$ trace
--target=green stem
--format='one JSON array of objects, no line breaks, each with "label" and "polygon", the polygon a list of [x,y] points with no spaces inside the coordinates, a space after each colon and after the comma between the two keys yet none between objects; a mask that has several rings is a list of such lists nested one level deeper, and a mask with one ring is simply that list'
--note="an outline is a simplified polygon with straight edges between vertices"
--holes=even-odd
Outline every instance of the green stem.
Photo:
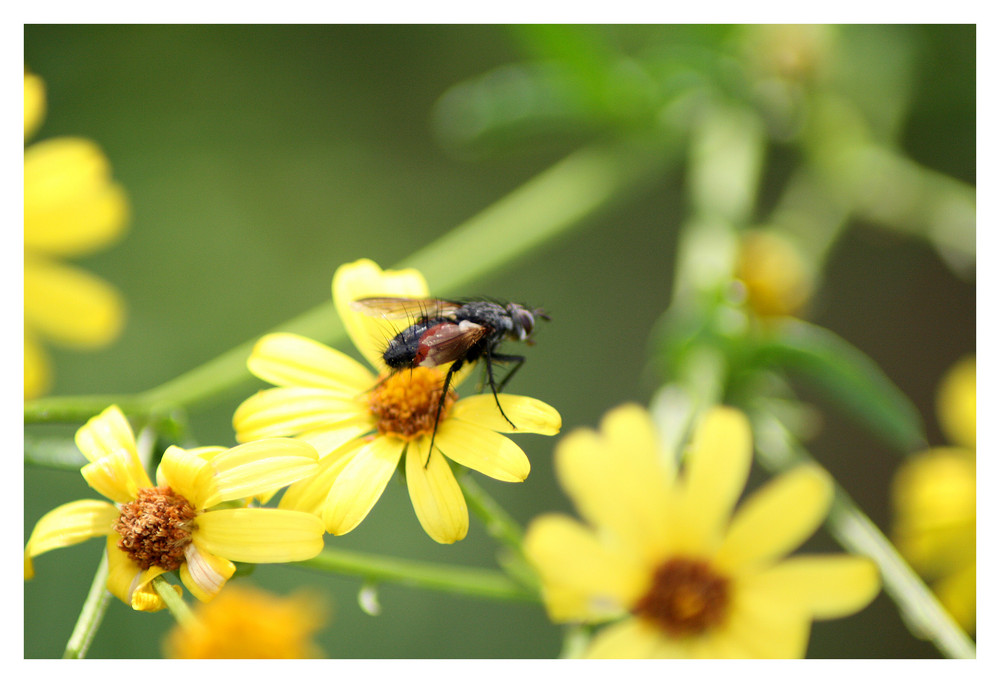
[{"label": "green stem", "polygon": [[[673,160],[670,139],[656,138],[587,147],[573,153],[400,264],[423,271],[435,295],[454,294],[471,283],[583,224],[585,219],[649,181]],[[247,391],[255,382],[245,365],[256,338],[234,348],[212,360],[150,390],[132,395],[47,397],[24,403],[25,423],[84,421],[115,402],[128,414],[142,416],[162,411],[206,405],[229,392]],[[300,334],[332,345],[344,339],[344,329],[330,300],[274,329]]]},{"label": "green stem", "polygon": [[412,587],[430,589],[459,594],[493,599],[537,602],[539,597],[499,572],[484,569],[456,567],[388,557],[346,550],[328,548],[315,558],[297,563],[295,565],[323,571],[348,574],[358,576],[370,582],[388,581]]},{"label": "green stem", "polygon": [[489,535],[520,554],[522,546],[523,533],[519,524],[495,501],[484,491],[467,470],[461,474],[458,479],[467,503],[474,514],[482,520]]},{"label": "green stem", "polygon": [[[879,567],[886,593],[897,603],[907,622],[920,636],[930,639],[941,653],[951,658],[976,658],[976,646],[945,609],[930,590],[898,552],[894,546],[839,485],[835,483],[835,496],[826,524],[832,536],[848,550],[871,558]],[[765,411],[753,413],[754,432],[760,462],[771,471],[780,472],[799,462],[815,462],[810,454],[804,450],[778,420]]]},{"label": "green stem", "polygon": [[178,623],[185,627],[195,620],[192,610],[178,593],[174,590],[174,586],[168,582],[161,576],[156,576],[152,582],[152,586],[157,593],[166,604],[167,608]]},{"label": "green stem", "polygon": [[98,629],[104,618],[111,595],[106,589],[108,574],[108,567],[107,552],[102,552],[100,562],[81,612],[63,654],[63,658],[70,659],[84,659]]}]

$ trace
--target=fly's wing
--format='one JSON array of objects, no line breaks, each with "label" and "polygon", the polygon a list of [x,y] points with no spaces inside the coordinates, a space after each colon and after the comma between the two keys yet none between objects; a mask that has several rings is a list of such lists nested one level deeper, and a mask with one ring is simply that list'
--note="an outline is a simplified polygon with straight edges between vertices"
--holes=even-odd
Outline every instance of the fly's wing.
[{"label": "fly's wing", "polygon": [[468,350],[488,332],[488,328],[470,321],[464,320],[458,323],[452,322],[442,322],[428,329],[421,337],[418,344],[418,350],[413,364],[428,367],[435,367],[464,358]]},{"label": "fly's wing", "polygon": [[429,298],[378,297],[371,297],[354,301],[350,304],[352,309],[371,316],[388,319],[399,319],[404,318],[415,320],[450,316],[462,305],[458,303],[444,300]]}]

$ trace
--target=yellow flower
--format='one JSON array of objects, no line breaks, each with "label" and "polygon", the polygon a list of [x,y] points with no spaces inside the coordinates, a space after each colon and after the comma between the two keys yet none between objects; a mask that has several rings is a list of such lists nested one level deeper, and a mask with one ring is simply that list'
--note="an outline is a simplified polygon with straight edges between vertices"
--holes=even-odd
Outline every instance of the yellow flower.
[{"label": "yellow flower", "polygon": [[[124,230],[128,216],[128,206],[124,190],[111,180],[108,161],[95,143],[80,138],[62,137],[35,143],[26,148],[24,163],[24,292],[25,398],[33,398],[45,392],[51,384],[50,362],[39,340],[76,348],[91,349],[106,345],[117,337],[123,325],[124,305],[118,292],[107,283],[85,271],[61,262],[63,258],[87,255],[118,239]],[[44,85],[36,75],[25,72],[25,138],[36,129],[44,113]]]},{"label": "yellow flower", "polygon": [[[351,531],[369,514],[403,457],[406,482],[418,520],[429,535],[442,544],[464,539],[468,529],[467,505],[447,459],[504,482],[524,481],[531,467],[525,453],[502,433],[514,431],[497,409],[492,393],[457,400],[447,397],[429,458],[431,435],[446,368],[419,368],[390,375],[381,357],[385,342],[396,333],[389,321],[353,311],[350,303],[374,295],[427,298],[427,284],[416,270],[384,271],[367,259],[339,267],[333,279],[334,302],[351,340],[377,373],[334,349],[292,334],[272,334],[260,339],[247,363],[252,373],[278,387],[261,391],[238,407],[233,422],[239,442],[278,436],[297,436],[313,444],[322,456],[316,476],[289,487],[278,507],[309,511],[322,516],[329,532],[340,535]],[[498,399],[520,433],[556,434],[561,426],[561,416],[550,406],[533,398],[503,394]]]},{"label": "yellow flower", "polygon": [[811,296],[813,285],[804,258],[790,241],[773,231],[748,231],[742,238],[739,254],[736,277],[744,286],[748,305],[758,316],[767,317],[797,315]]},{"label": "yellow flower", "polygon": [[893,539],[902,554],[920,574],[932,582],[932,588],[945,607],[962,627],[971,633],[976,629],[976,373],[975,357],[971,357],[959,362],[944,378],[938,396],[938,413],[944,433],[958,446],[933,448],[910,457],[897,473],[892,484],[892,497],[894,512]]},{"label": "yellow flower", "polygon": [[752,458],[751,433],[745,416],[731,408],[714,408],[697,428],[681,474],[671,458],[660,452],[653,424],[644,409],[629,404],[608,413],[599,432],[579,429],[562,440],[556,450],[556,475],[587,523],[559,514],[544,515],[530,523],[525,540],[525,552],[540,574],[546,607],[553,621],[594,623],[617,619],[616,623],[599,631],[588,646],[587,656],[597,658],[787,658],[804,656],[812,620],[842,617],[863,608],[876,596],[880,583],[875,565],[866,558],[843,555],[810,555],[780,559],[814,532],[829,508],[833,489],[827,474],[817,466],[803,465],[783,475],[753,495],[733,514],[733,508],[745,485]]},{"label": "yellow flower", "polygon": [[108,591],[136,610],[155,611],[166,606],[150,584],[160,574],[178,569],[183,584],[202,602],[213,598],[235,571],[232,561],[258,563],[298,561],[314,557],[323,549],[323,526],[316,516],[289,510],[236,508],[219,504],[243,499],[287,485],[317,470],[317,454],[309,444],[289,439],[265,440],[229,449],[211,447],[188,450],[170,446],[158,466],[155,488],[138,459],[133,431],[117,406],[111,406],[78,430],[75,443],[90,462],[80,472],[90,486],[113,502],[82,500],[62,505],[43,516],[36,524],[24,550],[25,579],[33,578],[33,558],[51,550],[105,535],[109,562]]},{"label": "yellow flower", "polygon": [[302,593],[283,598],[246,585],[231,584],[214,601],[196,607],[194,620],[189,625],[177,625],[168,633],[164,642],[164,650],[167,658],[184,659],[296,659],[321,657],[322,653],[311,640],[312,634],[321,628],[325,620],[324,611],[313,596]]}]

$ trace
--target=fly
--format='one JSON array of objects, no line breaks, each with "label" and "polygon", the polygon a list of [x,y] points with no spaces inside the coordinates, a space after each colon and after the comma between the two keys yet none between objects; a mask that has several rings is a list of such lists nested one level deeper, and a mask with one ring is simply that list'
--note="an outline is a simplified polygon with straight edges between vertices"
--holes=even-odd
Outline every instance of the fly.
[{"label": "fly", "polygon": [[[504,412],[497,396],[525,362],[525,356],[497,353],[499,345],[506,340],[532,342],[531,337],[536,318],[550,320],[542,309],[530,309],[514,302],[504,305],[487,301],[457,301],[387,297],[372,297],[352,302],[352,309],[374,316],[385,318],[410,318],[413,322],[390,340],[383,354],[383,361],[394,372],[409,368],[432,367],[452,363],[445,376],[442,394],[438,402],[427,463],[430,458],[441,412],[453,375],[465,365],[484,359],[487,378],[499,411],[513,429],[517,427]],[[493,361],[515,363],[499,384],[494,380]]]}]

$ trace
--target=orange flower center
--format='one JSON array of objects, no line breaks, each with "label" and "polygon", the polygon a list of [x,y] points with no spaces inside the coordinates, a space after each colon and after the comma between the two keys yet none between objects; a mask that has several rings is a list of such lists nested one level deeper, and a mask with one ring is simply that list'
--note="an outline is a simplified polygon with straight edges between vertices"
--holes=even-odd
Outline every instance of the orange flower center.
[{"label": "orange flower center", "polygon": [[118,545],[143,571],[154,565],[170,571],[177,569],[184,562],[184,550],[191,540],[191,535],[196,527],[194,522],[197,512],[185,498],[173,492],[170,487],[140,488],[135,500],[121,506],[120,515],[113,528],[122,537]]},{"label": "orange flower center", "polygon": [[697,635],[721,623],[726,615],[729,602],[729,579],[716,574],[706,562],[684,558],[672,558],[658,567],[654,574],[650,590],[636,603],[632,611],[636,616],[654,623],[673,637]]},{"label": "orange flower center", "polygon": [[417,367],[410,370],[404,370],[388,376],[372,391],[369,400],[369,408],[376,421],[377,430],[381,434],[395,436],[411,441],[419,436],[432,433],[436,420],[444,420],[457,397],[456,393],[450,389],[441,406],[440,416],[438,416],[438,407],[442,397],[443,379],[440,370],[424,367]]}]

